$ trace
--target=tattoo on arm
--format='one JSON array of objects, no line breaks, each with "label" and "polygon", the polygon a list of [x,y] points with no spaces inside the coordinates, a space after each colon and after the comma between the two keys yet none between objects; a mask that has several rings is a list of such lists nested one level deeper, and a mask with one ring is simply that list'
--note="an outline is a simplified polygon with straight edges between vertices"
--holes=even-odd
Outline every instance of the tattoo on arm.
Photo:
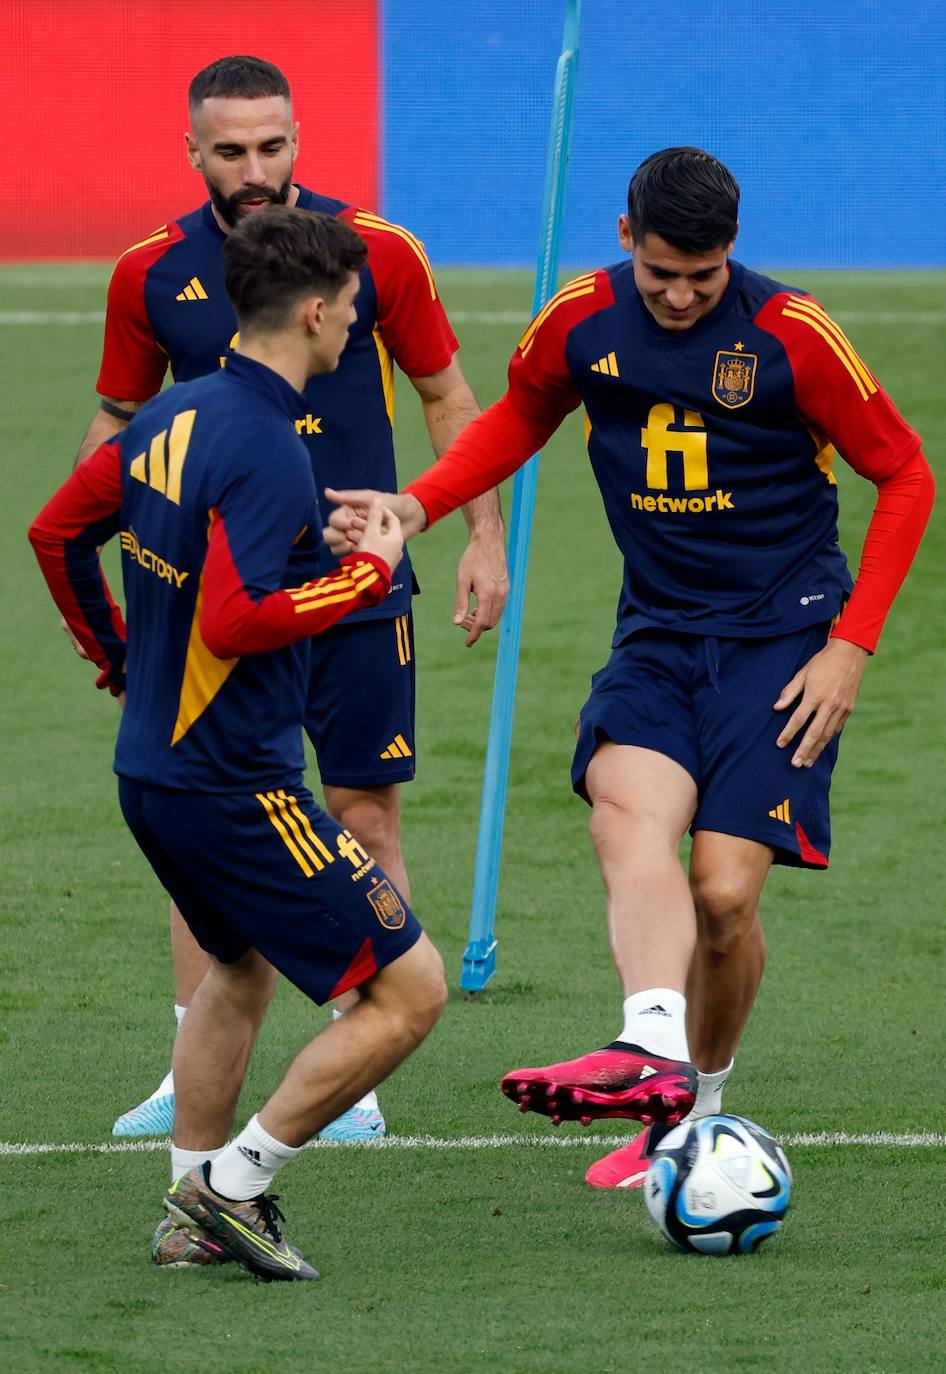
[{"label": "tattoo on arm", "polygon": [[126,409],[105,398],[100,399],[100,409],[109,416],[126,424],[130,423],[136,412],[133,410]]}]

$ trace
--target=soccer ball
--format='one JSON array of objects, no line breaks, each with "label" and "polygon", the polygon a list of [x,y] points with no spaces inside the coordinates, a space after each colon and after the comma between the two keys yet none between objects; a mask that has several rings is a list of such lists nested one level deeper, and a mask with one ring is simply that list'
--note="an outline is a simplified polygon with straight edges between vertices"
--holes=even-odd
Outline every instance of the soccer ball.
[{"label": "soccer ball", "polygon": [[682,1124],[665,1136],[656,1148],[645,1179],[645,1198],[648,1211],[670,1241],[681,1250],[707,1254],[750,1253],[780,1228],[791,1197],[792,1173],[784,1152],[761,1127],[743,1118],[718,1114]]}]

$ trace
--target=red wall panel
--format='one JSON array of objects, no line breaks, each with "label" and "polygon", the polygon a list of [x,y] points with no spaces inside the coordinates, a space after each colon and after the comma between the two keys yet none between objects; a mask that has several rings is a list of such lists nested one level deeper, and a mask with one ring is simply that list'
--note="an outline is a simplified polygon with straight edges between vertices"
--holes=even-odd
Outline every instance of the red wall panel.
[{"label": "red wall panel", "polygon": [[212,60],[231,53],[251,53],[277,64],[288,76],[301,129],[297,177],[313,189],[378,209],[379,90],[378,0],[282,0],[272,7],[255,0],[186,0],[1,0],[0,5],[0,58],[3,88],[3,136],[0,154],[0,257],[9,260],[48,258],[112,258],[160,224],[197,206],[207,196],[202,179],[187,165],[183,134],[188,125],[186,93],[191,76]]}]

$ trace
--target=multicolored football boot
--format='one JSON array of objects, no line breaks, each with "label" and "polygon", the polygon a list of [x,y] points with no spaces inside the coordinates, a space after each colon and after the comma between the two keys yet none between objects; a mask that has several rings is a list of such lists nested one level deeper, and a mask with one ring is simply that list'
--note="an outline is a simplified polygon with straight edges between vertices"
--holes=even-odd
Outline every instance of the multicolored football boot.
[{"label": "multicolored football boot", "polygon": [[220,1246],[208,1236],[200,1235],[196,1236],[171,1220],[170,1216],[165,1216],[158,1225],[152,1238],[150,1250],[152,1261],[161,1268],[192,1269],[229,1262],[230,1258]]},{"label": "multicolored football boot", "polygon": [[654,1123],[641,1132],[626,1144],[612,1151],[591,1165],[585,1175],[585,1182],[593,1187],[604,1189],[636,1189],[642,1187],[655,1149],[671,1128],[669,1124]]},{"label": "multicolored football boot", "polygon": [[186,1229],[193,1240],[209,1239],[218,1244],[228,1257],[259,1278],[269,1281],[315,1280],[319,1274],[283,1236],[279,1226],[284,1217],[276,1205],[277,1195],[261,1195],[246,1201],[229,1200],[215,1193],[209,1183],[210,1161],[184,1174],[173,1183],[164,1200],[165,1209],[175,1224]]},{"label": "multicolored football boot", "polygon": [[533,1111],[549,1116],[556,1125],[565,1120],[580,1120],[584,1125],[603,1118],[633,1118],[647,1125],[655,1121],[674,1125],[693,1108],[697,1084],[697,1071],[691,1064],[651,1054],[639,1046],[616,1041],[605,1048],[576,1059],[540,1068],[526,1068],[507,1073],[501,1081],[501,1090],[518,1104],[521,1111]]},{"label": "multicolored football boot", "polygon": [[334,1121],[322,1128],[318,1133],[318,1140],[334,1143],[360,1142],[384,1137],[386,1133],[386,1124],[374,1097],[374,1105],[370,1105],[365,1098],[350,1108]]},{"label": "multicolored football boot", "polygon": [[169,1135],[173,1134],[175,1106],[175,1097],[173,1093],[146,1100],[122,1115],[116,1120],[112,1128],[112,1135],[122,1137],[141,1137]]}]

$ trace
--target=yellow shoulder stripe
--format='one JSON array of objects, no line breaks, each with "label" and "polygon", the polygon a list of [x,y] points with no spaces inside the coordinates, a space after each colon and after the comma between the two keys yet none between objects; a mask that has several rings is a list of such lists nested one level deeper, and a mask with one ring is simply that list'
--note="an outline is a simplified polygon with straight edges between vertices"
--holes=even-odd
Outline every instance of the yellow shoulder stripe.
[{"label": "yellow shoulder stripe", "polygon": [[523,356],[527,354],[535,338],[535,334],[551,313],[560,305],[568,301],[593,293],[595,289],[595,278],[593,273],[573,280],[561,288],[547,303],[531,322],[519,342],[518,346]]},{"label": "yellow shoulder stripe", "polygon": [[872,384],[876,390],[876,381],[870,371],[840,327],[818,303],[808,298],[794,298],[788,303],[795,309],[811,315],[825,325],[848,354],[860,373],[864,382],[869,388]]},{"label": "yellow shoulder stripe", "polygon": [[820,305],[806,298],[790,297],[782,312],[784,316],[805,322],[826,341],[852,377],[865,401],[879,389],[873,376],[841,329]]},{"label": "yellow shoulder stripe", "polygon": [[419,260],[426,274],[432,300],[437,300],[437,290],[432,270],[422,244],[407,230],[366,211],[358,211],[354,217],[354,225],[393,234],[408,244]]},{"label": "yellow shoulder stripe", "polygon": [[167,224],[154,231],[144,239],[133,245],[120,255],[119,261],[128,254],[161,241],[169,237],[169,226]]}]

